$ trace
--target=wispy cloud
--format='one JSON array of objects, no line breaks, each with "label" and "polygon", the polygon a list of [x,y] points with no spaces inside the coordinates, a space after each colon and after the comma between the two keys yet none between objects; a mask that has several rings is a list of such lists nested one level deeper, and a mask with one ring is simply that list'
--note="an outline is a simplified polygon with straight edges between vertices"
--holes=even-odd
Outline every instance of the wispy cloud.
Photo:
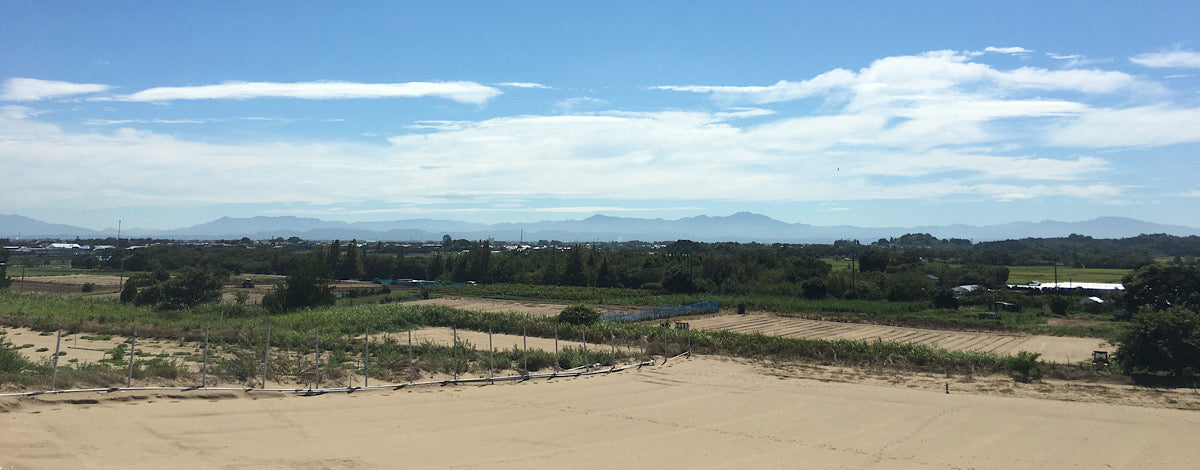
[{"label": "wispy cloud", "polygon": [[99,84],[76,83],[28,78],[10,78],[5,83],[0,94],[0,100],[11,101],[35,101],[77,95],[107,92],[111,87],[107,85]]},{"label": "wispy cloud", "polygon": [[996,53],[1014,55],[1024,57],[1028,57],[1034,51],[1020,47],[986,47],[984,51],[990,53]]},{"label": "wispy cloud", "polygon": [[89,125],[103,126],[108,125],[145,124],[202,124],[221,121],[217,119],[90,119],[84,122]]},{"label": "wispy cloud", "polygon": [[844,69],[837,69],[821,74],[811,79],[798,82],[783,80],[768,86],[724,86],[702,85],[667,85],[652,87],[652,89],[672,91],[703,93],[710,93],[721,99],[745,101],[758,104],[762,104],[796,100],[829,93],[830,91],[852,85],[855,79],[855,73]]},{"label": "wispy cloud", "polygon": [[497,86],[517,88],[538,89],[551,89],[551,87],[539,83],[529,82],[503,82],[494,84]]},{"label": "wispy cloud", "polygon": [[230,99],[239,100],[262,98],[326,99],[359,99],[437,97],[465,103],[481,104],[502,93],[498,89],[467,81],[451,82],[364,83],[344,82],[300,82],[288,83],[266,82],[226,82],[214,85],[175,87],[157,87],[113,98],[120,101],[149,102],[162,102],[178,100]]},{"label": "wispy cloud", "polygon": [[[1032,195],[1064,195],[1091,200],[1121,194],[1121,187],[1079,183],[1112,170],[1107,161],[1096,157],[1057,158],[987,154],[890,141],[885,123],[867,121],[850,127],[837,121],[810,120],[801,126],[807,133],[768,132],[773,124],[750,124],[722,112],[614,112],[552,116],[535,115],[437,123],[412,134],[393,136],[384,145],[352,142],[281,143],[202,143],[155,132],[125,128],[103,133],[76,133],[18,115],[0,121],[0,139],[14,144],[0,149],[0,159],[10,164],[14,175],[0,191],[9,208],[51,203],[111,207],[128,205],[227,204],[250,200],[262,203],[348,204],[362,201],[364,193],[381,202],[401,204],[473,200],[489,201],[488,206],[539,199],[612,201],[631,200],[684,201],[706,200],[787,202],[897,199],[972,198],[1015,200]],[[64,175],[49,182],[22,173],[28,168]],[[604,203],[579,205],[616,208],[628,205]],[[99,177],[106,185],[88,185]]]},{"label": "wispy cloud", "polygon": [[1139,84],[1134,77],[1119,71],[1091,70],[1048,70],[1043,68],[1025,67],[1009,70],[999,70],[985,64],[972,61],[972,54],[949,51],[932,51],[923,54],[882,58],[857,72],[838,68],[801,82],[782,80],[772,86],[666,85],[652,89],[710,94],[722,102],[740,102],[763,104],[796,100],[813,97],[832,99],[844,98],[852,100],[859,107],[879,105],[897,101],[909,102],[930,98],[960,96],[967,94],[991,97],[1010,95],[1023,90],[1072,91],[1094,94],[1113,92]]},{"label": "wispy cloud", "polygon": [[1156,68],[1200,68],[1200,52],[1182,51],[1174,51],[1170,52],[1146,53],[1135,56],[1130,59],[1133,63],[1147,67]]},{"label": "wispy cloud", "polygon": [[1051,130],[1047,137],[1050,144],[1055,145],[1093,148],[1147,146],[1158,146],[1200,141],[1200,126],[1196,125],[1200,120],[1200,108],[1173,108],[1165,106],[1149,106],[1124,109],[1094,109]]},{"label": "wispy cloud", "polygon": [[561,100],[556,102],[555,107],[563,112],[574,112],[589,109],[597,109],[606,107],[610,105],[609,101],[604,99],[588,97],[577,97]]}]

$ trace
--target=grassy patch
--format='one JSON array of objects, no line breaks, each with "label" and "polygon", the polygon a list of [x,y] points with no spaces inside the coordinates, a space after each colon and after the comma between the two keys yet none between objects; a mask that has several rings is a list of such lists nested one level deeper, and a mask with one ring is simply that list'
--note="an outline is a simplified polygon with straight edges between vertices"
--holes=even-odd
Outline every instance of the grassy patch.
[{"label": "grassy patch", "polygon": [[[1113,269],[1079,268],[1064,266],[1057,266],[1057,277],[1060,282],[1065,282],[1069,281],[1078,282],[1120,283],[1123,276],[1133,272],[1127,269]],[[1051,266],[1008,266],[1009,271],[1008,284],[1025,284],[1031,281],[1046,283],[1053,282],[1055,278],[1055,268]]]}]

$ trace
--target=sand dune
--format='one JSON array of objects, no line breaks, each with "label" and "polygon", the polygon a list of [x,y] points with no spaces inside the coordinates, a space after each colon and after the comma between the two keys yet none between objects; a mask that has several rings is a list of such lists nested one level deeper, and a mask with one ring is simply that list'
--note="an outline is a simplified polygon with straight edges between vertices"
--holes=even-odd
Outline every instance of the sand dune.
[{"label": "sand dune", "polygon": [[[205,391],[149,394],[83,394],[0,399],[0,469],[117,467],[226,468],[376,468],[380,467],[619,468],[781,468],[1195,468],[1200,465],[1200,411],[962,393],[946,394],[934,376],[893,386],[875,384],[881,380],[845,382],[811,379],[806,366],[778,366],[696,357],[609,375],[483,386],[435,387],[304,397]],[[1019,396],[1049,386],[1010,384]],[[1175,392],[1175,402],[1193,392]]]}]

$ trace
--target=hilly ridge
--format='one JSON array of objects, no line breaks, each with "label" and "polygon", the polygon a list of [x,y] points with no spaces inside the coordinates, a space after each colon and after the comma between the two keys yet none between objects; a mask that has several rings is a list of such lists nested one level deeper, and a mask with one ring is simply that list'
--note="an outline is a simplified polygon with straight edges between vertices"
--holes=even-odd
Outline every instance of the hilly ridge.
[{"label": "hilly ridge", "polygon": [[[224,217],[203,224],[168,230],[124,229],[121,236],[202,240],[251,238],[260,239],[298,237],[310,240],[353,239],[366,240],[407,241],[440,240],[444,234],[456,238],[512,241],[555,240],[570,242],[605,241],[658,241],[684,239],[709,242],[727,241],[740,242],[828,243],[838,239],[855,239],[865,242],[900,236],[907,233],[927,233],[939,238],[961,238],[978,242],[1022,238],[1051,238],[1077,234],[1100,238],[1124,238],[1145,234],[1162,233],[1180,236],[1200,235],[1199,228],[1153,223],[1124,217],[1104,217],[1078,222],[1045,221],[1037,222],[1015,222],[985,226],[962,225],[902,227],[821,226],[783,222],[760,214],[740,212],[727,216],[696,216],[672,220],[659,218],[649,219],[595,215],[579,220],[486,224],[434,219],[413,219],[371,222],[347,222],[288,216]],[[101,238],[115,236],[115,229],[96,230],[46,222],[18,215],[0,215],[0,238]]]}]

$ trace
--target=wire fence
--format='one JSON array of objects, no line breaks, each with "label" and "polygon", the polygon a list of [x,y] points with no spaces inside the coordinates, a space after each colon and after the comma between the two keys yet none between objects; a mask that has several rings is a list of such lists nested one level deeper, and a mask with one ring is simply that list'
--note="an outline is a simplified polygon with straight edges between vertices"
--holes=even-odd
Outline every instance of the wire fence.
[{"label": "wire fence", "polygon": [[[136,386],[135,373],[144,362],[139,359],[137,332],[119,345],[128,344],[128,363],[120,365],[126,373],[124,386],[58,389],[59,360],[63,336],[60,329],[51,361],[52,370],[48,390],[0,393],[0,397],[77,393],[108,393],[126,391],[190,391],[194,390],[268,392],[308,395],[365,390],[399,389],[413,386],[476,384],[608,374],[657,364],[647,351],[647,343],[618,345],[612,331],[592,326],[592,342],[587,341],[588,327],[578,327],[583,341],[560,341],[556,332],[554,338],[504,335],[451,328],[451,338],[444,338],[444,329],[426,329],[372,334],[369,330],[354,338],[327,338],[324,347],[319,330],[313,332],[308,347],[299,346],[294,335],[272,347],[272,328],[268,325],[265,330],[246,334],[261,340],[253,347],[239,346],[231,358],[228,347],[220,354],[209,341],[209,328],[205,329],[197,383],[172,386]],[[214,363],[218,361],[227,364],[241,364],[240,379],[244,386],[215,386]],[[292,387],[279,384],[289,379],[303,384]],[[510,349],[497,344],[497,340],[514,343]],[[486,349],[476,348],[475,343],[488,342]],[[663,361],[690,355],[690,350]],[[539,347],[549,347],[553,342],[553,354]],[[529,344],[531,338],[537,343],[532,350]]]},{"label": "wire fence", "polygon": [[600,320],[607,322],[633,322],[663,319],[699,314],[717,313],[720,307],[718,302],[710,301],[704,301],[697,303],[672,307],[661,307],[643,310],[631,313],[626,313],[614,312],[601,315]]}]

